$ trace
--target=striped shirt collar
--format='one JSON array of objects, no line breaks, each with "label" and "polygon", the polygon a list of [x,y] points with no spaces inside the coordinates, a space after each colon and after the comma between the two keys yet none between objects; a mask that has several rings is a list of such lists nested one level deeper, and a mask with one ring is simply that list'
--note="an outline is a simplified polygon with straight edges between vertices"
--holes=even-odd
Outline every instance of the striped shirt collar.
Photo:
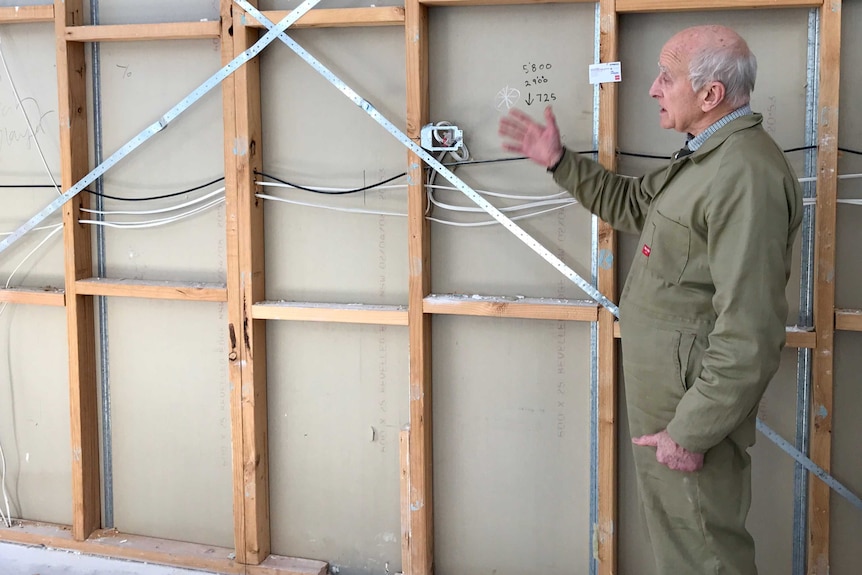
[{"label": "striped shirt collar", "polygon": [[746,104],[723,117],[711,125],[705,130],[696,136],[688,135],[686,142],[686,147],[693,152],[697,150],[708,138],[725,125],[738,118],[752,114],[752,110],[750,105]]}]

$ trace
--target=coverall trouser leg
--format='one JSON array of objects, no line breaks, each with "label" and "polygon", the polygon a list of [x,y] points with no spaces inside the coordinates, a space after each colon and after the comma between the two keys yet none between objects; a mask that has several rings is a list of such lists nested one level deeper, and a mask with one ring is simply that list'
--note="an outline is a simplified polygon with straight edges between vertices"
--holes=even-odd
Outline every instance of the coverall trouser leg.
[{"label": "coverall trouser leg", "polygon": [[[728,437],[705,453],[704,467],[699,472],[689,473],[671,470],[656,460],[656,448],[633,446],[639,493],[656,562],[658,575],[756,575],[753,540],[745,526],[751,498],[751,467],[746,445],[741,445]],[[626,319],[623,325],[623,357],[629,421],[632,436],[655,433],[666,428],[689,382],[693,381],[691,371],[699,371],[699,354],[705,345],[706,335],[690,329],[667,329],[654,323],[639,325]],[[753,419],[742,424],[754,426]],[[632,330],[644,329],[633,335]]]}]

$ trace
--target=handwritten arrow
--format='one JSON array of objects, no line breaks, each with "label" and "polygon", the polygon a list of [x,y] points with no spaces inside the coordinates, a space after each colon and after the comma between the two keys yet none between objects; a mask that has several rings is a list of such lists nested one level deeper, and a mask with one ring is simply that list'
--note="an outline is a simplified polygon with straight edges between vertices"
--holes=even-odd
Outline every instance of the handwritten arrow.
[{"label": "handwritten arrow", "polygon": [[527,97],[525,100],[525,101],[528,106],[532,105],[533,101],[532,96],[531,98],[531,93],[528,93]]}]

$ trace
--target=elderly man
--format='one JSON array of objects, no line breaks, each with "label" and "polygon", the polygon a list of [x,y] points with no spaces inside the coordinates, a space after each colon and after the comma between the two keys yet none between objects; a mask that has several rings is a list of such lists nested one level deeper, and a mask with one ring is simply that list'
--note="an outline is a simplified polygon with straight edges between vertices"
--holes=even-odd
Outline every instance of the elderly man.
[{"label": "elderly man", "polygon": [[499,125],[505,149],[525,155],[549,170],[557,183],[570,191],[585,207],[621,231],[640,234],[638,249],[619,303],[627,405],[640,495],[659,575],[755,575],[754,541],[744,525],[750,504],[750,460],[747,450],[755,441],[755,416],[762,394],[778,366],[788,310],[784,291],[790,272],[792,244],[802,217],[801,188],[782,152],[762,128],[762,116],[752,113],[748,103],[756,74],[756,60],[743,39],[725,26],[702,26],[684,30],[667,42],[659,55],[659,73],[649,92],[660,106],[660,126],[687,134],[686,144],[665,168],[639,178],[620,177],[562,147],[552,110],[545,110],[545,126],[514,110]]}]

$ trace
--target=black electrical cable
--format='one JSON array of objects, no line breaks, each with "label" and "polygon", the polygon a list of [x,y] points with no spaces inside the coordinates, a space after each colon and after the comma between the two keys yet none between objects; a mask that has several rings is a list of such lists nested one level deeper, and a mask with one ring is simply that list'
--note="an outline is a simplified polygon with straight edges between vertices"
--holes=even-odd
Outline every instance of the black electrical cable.
[{"label": "black electrical cable", "polygon": [[618,151],[617,153],[622,156],[636,157],[640,158],[655,159],[669,160],[672,158],[669,156],[653,155],[649,154],[637,153],[632,152]]},{"label": "black electrical cable", "polygon": [[[443,163],[444,166],[449,167],[467,165],[483,164],[488,163],[499,163],[504,162],[525,160],[530,158],[524,156],[518,156],[520,157],[501,158],[486,160],[467,160],[447,163]],[[577,151],[576,154],[594,154],[598,152],[597,150],[588,150],[584,151]]]},{"label": "black electrical cable", "polygon": [[498,163],[525,160],[529,158],[522,156],[520,157],[501,158],[486,160],[466,160],[444,163],[441,165],[448,167],[455,167],[465,165],[472,165],[490,163]]},{"label": "black electrical cable", "polygon": [[93,195],[100,196],[104,198],[123,201],[131,201],[135,202],[165,199],[175,197],[196,191],[222,181],[226,178],[222,176],[209,182],[190,188],[180,191],[162,195],[134,198],[118,197],[96,192],[88,189],[83,190]]},{"label": "black electrical cable", "polygon": [[[339,191],[327,191],[294,184],[262,172],[254,171],[255,175],[259,175],[289,186],[309,192],[333,195],[351,194],[369,190],[382,186],[406,175],[404,172],[382,181],[355,189]],[[161,195],[132,198],[115,196],[96,192],[88,189],[82,190],[91,194],[114,200],[134,202],[159,200],[175,197],[194,192],[224,180],[224,175],[206,183],[176,192]],[[491,163],[498,163],[525,160],[529,158],[522,156],[520,157],[501,158],[486,160],[472,160],[444,163],[445,167],[453,167]],[[55,185],[25,184],[20,185],[10,184],[0,184],[0,189],[42,189],[55,188]],[[639,158],[669,160],[671,156],[664,156],[622,151],[617,151],[619,155]],[[813,145],[790,148],[783,151],[789,153],[816,149],[819,147]],[[841,147],[837,148],[841,152],[857,155],[862,155],[862,151]],[[596,154],[597,150],[576,151],[577,154]]]},{"label": "black electrical cable", "polygon": [[[629,152],[619,151],[619,155],[655,159],[670,159],[670,156],[662,156]],[[819,147],[815,145],[811,145],[807,146],[803,146],[791,148],[783,150],[784,153],[791,153],[801,151],[815,150]],[[837,149],[842,152],[858,155],[862,155],[862,151],[840,147]]]},{"label": "black electrical cable", "polygon": [[805,151],[815,149],[818,147],[816,146],[812,145],[810,146],[802,146],[788,149],[784,150],[784,153],[790,153],[800,151]]},{"label": "black electrical cable", "polygon": [[389,183],[406,175],[406,171],[379,182],[358,188],[348,190],[334,191],[321,190],[303,186],[289,182],[263,172],[255,170],[254,174],[264,177],[294,188],[310,192],[331,195],[339,195],[357,193],[373,189]]},{"label": "black electrical cable", "polygon": [[[147,201],[171,198],[197,191],[204,188],[224,180],[224,175],[211,181],[194,187],[171,193],[162,195],[132,198],[114,196],[97,192],[87,189],[81,190],[94,195],[109,199],[123,201]],[[52,185],[0,185],[0,188],[56,188]]]}]

